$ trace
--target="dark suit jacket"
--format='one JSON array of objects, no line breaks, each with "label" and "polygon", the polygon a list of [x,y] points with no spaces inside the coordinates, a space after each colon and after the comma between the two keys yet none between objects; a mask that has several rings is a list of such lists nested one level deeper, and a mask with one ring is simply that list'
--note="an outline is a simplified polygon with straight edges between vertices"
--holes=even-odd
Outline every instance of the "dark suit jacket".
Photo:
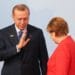
[{"label": "dark suit jacket", "polygon": [[28,25],[27,30],[28,32],[27,37],[30,37],[31,38],[30,42],[25,46],[27,47],[23,47],[20,53],[17,53],[16,46],[17,42],[18,44],[18,39],[17,34],[15,29],[14,24],[10,26],[5,28],[0,31],[0,59],[1,61],[4,60],[4,65],[2,69],[2,73],[0,74],[5,75],[41,75],[40,71],[40,67],[41,69],[42,75],[45,75],[46,74],[47,66],[47,62],[48,58],[47,51],[44,38],[42,31],[38,28],[34,27],[30,25]]}]

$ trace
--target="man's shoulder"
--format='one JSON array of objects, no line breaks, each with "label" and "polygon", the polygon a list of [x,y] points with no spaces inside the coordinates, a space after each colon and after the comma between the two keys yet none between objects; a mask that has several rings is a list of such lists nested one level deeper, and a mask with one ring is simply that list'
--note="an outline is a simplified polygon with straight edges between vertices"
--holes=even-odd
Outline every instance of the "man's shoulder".
[{"label": "man's shoulder", "polygon": [[0,30],[2,32],[6,32],[11,30],[14,26],[14,24],[12,24],[12,25],[5,27],[1,29]]},{"label": "man's shoulder", "polygon": [[31,30],[42,31],[42,29],[37,27],[30,24],[28,24],[28,28]]}]

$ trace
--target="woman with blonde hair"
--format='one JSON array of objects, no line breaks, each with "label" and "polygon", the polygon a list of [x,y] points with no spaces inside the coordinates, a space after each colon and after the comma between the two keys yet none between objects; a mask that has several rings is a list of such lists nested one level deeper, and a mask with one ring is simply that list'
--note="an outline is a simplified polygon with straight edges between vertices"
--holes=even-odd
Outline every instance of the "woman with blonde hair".
[{"label": "woman with blonde hair", "polygon": [[75,75],[75,42],[69,34],[68,36],[69,31],[67,22],[62,18],[60,17],[56,17],[52,18],[52,19],[49,23],[47,27],[47,29],[49,33],[51,36],[51,37],[56,44],[58,44],[58,45],[54,52],[48,61],[47,67],[48,67],[47,71],[47,75]]}]

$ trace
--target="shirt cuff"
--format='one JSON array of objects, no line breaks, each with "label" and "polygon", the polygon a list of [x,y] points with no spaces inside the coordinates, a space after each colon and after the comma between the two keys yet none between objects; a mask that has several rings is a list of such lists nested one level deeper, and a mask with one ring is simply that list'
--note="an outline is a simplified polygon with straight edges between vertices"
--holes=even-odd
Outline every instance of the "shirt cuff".
[{"label": "shirt cuff", "polygon": [[19,54],[20,50],[17,46],[16,44],[17,53],[18,52]]}]

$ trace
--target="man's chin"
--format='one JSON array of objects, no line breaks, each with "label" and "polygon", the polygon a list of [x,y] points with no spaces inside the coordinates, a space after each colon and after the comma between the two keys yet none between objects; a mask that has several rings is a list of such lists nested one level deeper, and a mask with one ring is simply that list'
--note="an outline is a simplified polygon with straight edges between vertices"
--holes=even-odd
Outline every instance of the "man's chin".
[{"label": "man's chin", "polygon": [[19,27],[20,30],[24,30],[27,26],[23,27]]},{"label": "man's chin", "polygon": [[20,28],[20,30],[24,30],[26,28]]}]

